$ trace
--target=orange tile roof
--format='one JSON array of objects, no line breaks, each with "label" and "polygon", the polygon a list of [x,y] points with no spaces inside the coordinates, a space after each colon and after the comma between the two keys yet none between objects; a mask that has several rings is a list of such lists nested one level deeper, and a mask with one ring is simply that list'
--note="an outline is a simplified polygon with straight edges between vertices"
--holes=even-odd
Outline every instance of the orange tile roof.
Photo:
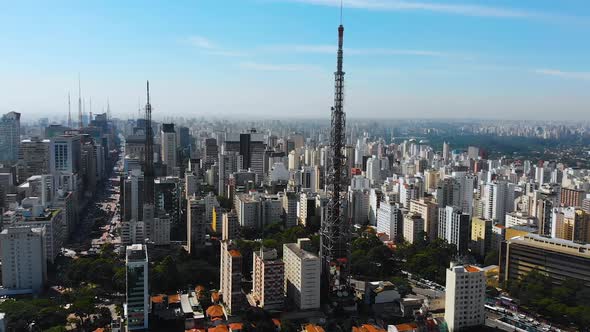
[{"label": "orange tile roof", "polygon": [[194,329],[188,329],[184,331],[186,332],[207,332],[206,329],[202,328],[192,328]]},{"label": "orange tile roof", "polygon": [[413,331],[418,327],[417,325],[413,323],[408,323],[410,324],[403,324],[397,325],[395,326],[399,332],[406,332]]},{"label": "orange tile roof", "polygon": [[233,249],[234,250],[230,250],[229,253],[232,257],[241,257],[241,253],[237,250]]},{"label": "orange tile roof", "polygon": [[224,315],[223,308],[219,305],[213,305],[209,307],[208,307],[206,311],[207,316],[212,317],[220,317]]},{"label": "orange tile roof", "polygon": [[243,323],[231,323],[230,325],[229,323],[229,328],[232,330],[242,330],[243,328]]},{"label": "orange tile roof", "polygon": [[467,265],[464,267],[467,272],[477,272],[482,271],[478,268],[470,265]]},{"label": "orange tile roof", "polygon": [[151,302],[154,303],[163,303],[164,301],[164,296],[163,294],[159,294],[151,297]]},{"label": "orange tile roof", "polygon": [[321,327],[313,324],[309,324],[305,326],[305,331],[308,332],[325,332],[325,330]]},{"label": "orange tile roof", "polygon": [[171,304],[180,303],[180,296],[179,294],[175,294],[173,295],[169,295],[168,298],[168,304]]},{"label": "orange tile roof", "polygon": [[209,328],[208,331],[209,332],[229,332],[228,327],[224,325],[220,325],[218,326]]},{"label": "orange tile roof", "polygon": [[98,328],[93,331],[94,332],[104,332],[104,328]]},{"label": "orange tile roof", "polygon": [[212,301],[216,303],[220,301],[220,297],[219,292],[215,291],[211,293],[211,295]]},{"label": "orange tile roof", "polygon": [[204,286],[200,285],[197,285],[195,288],[195,292],[198,293],[204,292],[206,290]]},{"label": "orange tile roof", "polygon": [[279,319],[273,318],[272,320],[275,325],[275,326],[280,327],[281,325],[281,321]]}]

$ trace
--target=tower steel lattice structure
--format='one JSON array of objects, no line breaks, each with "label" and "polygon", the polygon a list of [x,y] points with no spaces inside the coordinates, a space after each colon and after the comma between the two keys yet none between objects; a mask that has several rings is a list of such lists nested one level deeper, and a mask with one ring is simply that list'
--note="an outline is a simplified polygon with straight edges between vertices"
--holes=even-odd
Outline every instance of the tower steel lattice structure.
[{"label": "tower steel lattice structure", "polygon": [[349,286],[351,224],[346,212],[347,200],[345,191],[348,176],[346,166],[346,158],[344,154],[345,142],[345,114],[343,109],[344,91],[343,50],[343,42],[344,28],[342,23],[338,29],[337,69],[335,73],[335,88],[334,105],[331,109],[331,125],[329,159],[329,166],[327,176],[327,183],[328,201],[321,228],[321,246],[320,253],[322,261],[322,289],[329,292],[329,296],[343,297],[347,295]]},{"label": "tower steel lattice structure", "polygon": [[152,110],[150,100],[149,81],[147,81],[147,102],[145,108],[145,135],[144,178],[144,202],[147,204],[154,204],[155,195],[154,190],[154,179],[153,156],[153,134],[151,117],[152,119]]}]

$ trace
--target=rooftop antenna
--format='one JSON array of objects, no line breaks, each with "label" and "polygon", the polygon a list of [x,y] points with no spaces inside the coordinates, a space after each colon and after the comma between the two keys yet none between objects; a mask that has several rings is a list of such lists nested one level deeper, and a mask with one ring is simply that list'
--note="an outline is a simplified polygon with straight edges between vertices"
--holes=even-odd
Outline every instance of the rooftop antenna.
[{"label": "rooftop antenna", "polygon": [[82,119],[82,103],[81,92],[80,73],[78,75],[79,90],[78,107],[78,115],[79,121],[78,123],[80,130],[83,126]]},{"label": "rooftop antenna", "polygon": [[154,205],[154,180],[153,157],[153,135],[151,119],[152,108],[150,103],[149,86],[149,82],[148,80],[146,86],[147,98],[147,102],[145,108],[145,153],[144,182],[144,199],[145,203]]},{"label": "rooftop antenna", "polygon": [[110,104],[109,99],[107,96],[107,120],[111,119],[111,115]]},{"label": "rooftop antenna", "polygon": [[68,91],[68,127],[70,128],[72,127],[71,110],[71,101],[70,94]]},{"label": "rooftop antenna", "polygon": [[90,96],[89,105],[89,117],[88,122],[89,124],[92,120],[92,99]]},{"label": "rooftop antenna", "polygon": [[341,0],[340,13],[340,25],[342,25],[343,19],[343,0]]}]

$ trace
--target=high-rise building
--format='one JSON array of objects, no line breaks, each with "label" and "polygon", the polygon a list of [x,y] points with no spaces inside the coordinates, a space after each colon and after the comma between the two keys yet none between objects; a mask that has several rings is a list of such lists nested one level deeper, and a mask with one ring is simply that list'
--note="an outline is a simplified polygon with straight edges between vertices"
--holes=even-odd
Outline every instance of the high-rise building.
[{"label": "high-rise building", "polygon": [[492,237],[492,227],[493,223],[492,220],[473,217],[471,223],[471,233],[472,249],[475,254],[480,257],[485,257],[486,253],[491,249]]},{"label": "high-rise building", "polygon": [[296,306],[301,310],[312,309],[316,309],[320,307],[320,278],[321,268],[320,259],[316,254],[312,253],[311,244],[311,240],[307,239],[298,239],[298,243],[289,243],[283,245],[283,257],[285,273],[284,278],[284,291],[288,300],[293,301]]},{"label": "high-rise building", "polygon": [[424,220],[424,230],[430,240],[435,240],[438,236],[438,207],[436,203],[430,198],[424,198],[417,200],[410,200],[410,212],[417,213],[421,215]]},{"label": "high-rise building", "polygon": [[177,142],[176,133],[174,128],[174,124],[162,124],[161,133],[161,151],[162,161],[166,166],[167,174],[172,175],[174,168],[178,166],[177,159]]},{"label": "high-rise building", "polygon": [[229,240],[234,239],[237,237],[239,230],[239,226],[238,217],[236,213],[232,210],[233,211],[223,213],[222,218],[222,240]]},{"label": "high-rise building", "polygon": [[149,311],[148,270],[148,262],[147,247],[142,244],[134,244],[126,247],[126,291],[125,316],[128,330],[141,330],[148,329],[149,325],[149,318],[148,320]]},{"label": "high-rise building", "polygon": [[221,259],[220,288],[224,305],[226,310],[229,314],[234,314],[242,310],[245,304],[245,299],[241,289],[242,269],[243,258],[239,250],[235,249],[233,245],[227,241],[223,241],[221,245]]},{"label": "high-rise building", "polygon": [[78,173],[81,166],[81,147],[80,136],[76,135],[62,135],[53,138],[51,141],[50,150],[50,169],[52,174],[65,173]]},{"label": "high-rise building", "polygon": [[205,140],[204,153],[205,168],[208,169],[208,168],[219,160],[219,150],[217,142],[218,141],[214,138],[208,138],[206,139]]},{"label": "high-rise building", "polygon": [[284,302],[284,262],[278,258],[276,249],[269,249],[261,248],[260,250],[253,253],[253,286],[252,295],[259,306],[266,309],[282,309]]},{"label": "high-rise building", "polygon": [[218,186],[217,190],[219,195],[229,197],[229,193],[227,189],[228,181],[230,175],[240,171],[243,160],[242,157],[239,153],[234,151],[235,152],[226,152],[219,154],[218,159],[219,165]]},{"label": "high-rise building", "polygon": [[20,141],[20,118],[21,114],[16,112],[10,112],[3,115],[0,119],[0,161],[11,163],[18,161]]},{"label": "high-rise building", "polygon": [[403,221],[403,236],[406,241],[412,244],[419,240],[423,238],[424,226],[425,223],[423,219],[420,214],[410,212],[405,215]]},{"label": "high-rise building", "polygon": [[367,177],[371,182],[372,185],[379,185],[381,182],[381,172],[380,159],[375,156],[373,156],[367,160]]},{"label": "high-rise building", "polygon": [[2,262],[2,286],[6,289],[31,290],[36,293],[41,292],[47,279],[47,262],[45,244],[44,228],[19,227],[6,227],[0,234],[0,243]]},{"label": "high-rise building", "polygon": [[560,200],[561,206],[572,207],[581,207],[583,200],[587,194],[584,190],[569,188],[561,188]]},{"label": "high-rise building", "polygon": [[206,233],[209,222],[206,218],[206,208],[205,201],[202,199],[193,197],[188,200],[187,213],[187,248],[189,253],[193,252],[196,248],[205,247]]},{"label": "high-rise building", "polygon": [[385,233],[389,238],[392,241],[396,240],[397,237],[403,235],[403,209],[398,203],[382,202],[378,210],[377,215],[377,233]]},{"label": "high-rise building", "polygon": [[18,178],[20,183],[24,182],[25,180],[34,175],[49,174],[50,170],[49,160],[50,140],[35,137],[33,138],[21,141],[19,156],[19,160],[20,164]]},{"label": "high-rise building", "polygon": [[231,152],[238,152],[242,157],[242,164],[240,169],[251,169],[257,176],[257,182],[259,182],[263,179],[265,144],[264,135],[253,130],[249,132],[236,135],[229,134],[224,143],[225,146],[224,151]]},{"label": "high-rise building", "polygon": [[552,237],[582,243],[586,243],[590,242],[590,215],[580,208],[570,207],[565,208],[558,208],[554,210],[552,221]]},{"label": "high-rise building", "polygon": [[548,276],[556,284],[560,284],[567,279],[573,279],[579,281],[584,284],[586,289],[590,289],[590,245],[577,243],[566,240],[541,236],[534,234],[528,234],[523,236],[507,239],[505,245],[502,246],[500,270],[501,277],[508,282],[516,282],[535,269]]},{"label": "high-rise building", "polygon": [[470,227],[471,219],[469,214],[465,214],[459,209],[456,207],[448,206],[443,209],[439,209],[438,233],[438,237],[445,240],[449,243],[455,245],[459,254],[466,254],[469,247],[470,231]]},{"label": "high-rise building", "polygon": [[483,326],[486,318],[485,307],[485,297],[486,281],[485,272],[481,268],[469,265],[461,266],[456,266],[451,262],[451,267],[446,270],[445,318],[449,332],[460,331],[468,327]]},{"label": "high-rise building", "polygon": [[283,211],[285,223],[285,228],[290,228],[297,225],[298,223],[297,209],[297,205],[299,198],[297,193],[290,191],[286,191],[282,197],[283,205]]}]

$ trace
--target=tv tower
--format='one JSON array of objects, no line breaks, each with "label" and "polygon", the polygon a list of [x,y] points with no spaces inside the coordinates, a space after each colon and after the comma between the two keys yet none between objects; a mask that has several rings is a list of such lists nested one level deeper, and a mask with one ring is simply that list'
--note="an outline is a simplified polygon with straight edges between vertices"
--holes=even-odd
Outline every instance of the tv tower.
[{"label": "tv tower", "polygon": [[327,182],[328,200],[326,212],[321,228],[321,242],[320,255],[322,259],[322,289],[329,292],[329,298],[343,298],[349,296],[350,250],[351,224],[346,211],[347,200],[345,191],[347,180],[346,159],[344,155],[345,141],[345,114],[343,110],[343,97],[344,82],[343,61],[343,40],[344,28],[342,24],[342,5],[341,8],[341,23],[338,29],[337,69],[335,73],[335,88],[334,105],[331,109],[331,125]]},{"label": "tv tower", "polygon": [[154,180],[153,157],[153,136],[151,120],[151,108],[149,90],[149,81],[147,81],[147,102],[145,108],[145,152],[144,183],[145,188],[144,195],[144,202],[147,204],[154,204]]},{"label": "tv tower", "polygon": [[81,89],[80,78],[80,74],[78,78],[79,84],[79,90],[78,107],[78,111],[79,125],[79,129],[81,129],[83,128],[83,124],[82,105]]},{"label": "tv tower", "polygon": [[72,128],[71,108],[71,101],[70,94],[68,91],[68,127],[71,128]]}]

